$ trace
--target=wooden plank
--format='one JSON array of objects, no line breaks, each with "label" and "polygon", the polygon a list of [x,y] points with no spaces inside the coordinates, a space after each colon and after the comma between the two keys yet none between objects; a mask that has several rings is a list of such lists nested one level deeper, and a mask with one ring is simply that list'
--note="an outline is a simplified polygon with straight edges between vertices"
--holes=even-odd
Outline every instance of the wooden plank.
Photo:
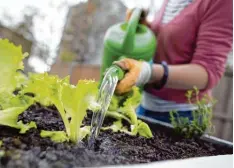
[{"label": "wooden plank", "polygon": [[214,115],[213,113],[213,118],[220,120],[224,120],[226,122],[233,122],[233,119],[231,118],[227,115],[223,115],[220,113],[215,113]]},{"label": "wooden plank", "polygon": [[72,84],[76,84],[78,80],[83,79],[92,79],[98,81],[100,77],[100,66],[88,65],[87,65],[78,64],[74,66],[71,74],[71,82]]},{"label": "wooden plank", "polygon": [[228,139],[229,141],[233,142],[233,121],[231,124],[230,132],[229,130],[230,133]]},{"label": "wooden plank", "polygon": [[49,73],[55,75],[57,75],[61,78],[63,78],[70,74],[69,70],[71,66],[71,63],[57,62],[54,64],[53,64]]},{"label": "wooden plank", "polygon": [[221,120],[220,120],[216,118],[214,118],[212,122],[215,129],[214,131],[215,131],[213,136],[220,138],[219,134],[220,136],[222,133],[222,128],[219,126],[222,124]]},{"label": "wooden plank", "polygon": [[219,84],[215,89],[213,93],[214,97],[217,101],[217,103],[214,108],[214,112],[213,113],[217,115],[214,115],[214,120],[216,120],[215,125],[215,130],[216,128],[215,135],[216,136],[220,138],[222,138],[222,136],[223,132],[221,128],[223,127],[224,123],[223,119],[220,118],[220,117],[225,115],[222,113],[226,113],[223,110],[223,104],[225,103],[225,99],[222,97],[220,96],[223,95],[225,93],[226,89],[226,83],[225,76],[220,82]]},{"label": "wooden plank", "polygon": [[220,82],[218,86],[213,90],[213,95],[214,97],[217,101],[217,103],[214,108],[214,113],[220,113],[222,114],[227,112],[225,111],[224,110],[224,104],[226,107],[227,99],[227,98],[225,94],[228,93],[229,89],[228,91],[229,88],[225,87],[227,86],[229,81],[227,77],[223,77]]},{"label": "wooden plank", "polygon": [[[227,111],[226,118],[226,123],[224,124],[223,131],[224,129],[222,138],[226,140],[232,140],[228,137],[232,137],[233,136],[232,125],[233,127],[232,121],[233,123],[233,81],[232,79],[234,78],[227,78],[228,82],[227,89],[228,87],[228,92],[225,96],[227,99],[226,106],[224,108],[225,111]],[[232,122],[227,122],[230,121]]]},{"label": "wooden plank", "polygon": [[232,122],[228,122],[224,125],[226,126],[223,128],[223,134],[221,138],[229,141],[232,141],[232,138],[231,138],[233,134],[232,130],[233,126]]},{"label": "wooden plank", "polygon": [[233,119],[233,89],[232,87],[233,83],[232,79],[234,78],[225,75],[221,80],[219,84],[213,91],[214,98],[218,100],[218,101],[214,109],[214,117],[213,122],[216,128],[216,131],[215,136],[226,140],[230,140],[233,134],[234,133],[229,130],[233,129],[231,127]]}]

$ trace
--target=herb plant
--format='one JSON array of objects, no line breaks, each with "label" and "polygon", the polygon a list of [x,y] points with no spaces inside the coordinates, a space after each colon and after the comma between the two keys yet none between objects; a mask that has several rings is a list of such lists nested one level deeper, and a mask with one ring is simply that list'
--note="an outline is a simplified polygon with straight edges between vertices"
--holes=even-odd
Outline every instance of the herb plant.
[{"label": "herb plant", "polygon": [[[174,127],[177,132],[183,135],[188,138],[201,135],[205,132],[209,133],[208,134],[213,132],[212,117],[212,109],[216,102],[215,100],[211,98],[206,95],[201,99],[199,99],[199,91],[195,86],[193,90],[191,90],[187,91],[186,96],[190,104],[194,104],[197,108],[197,109],[192,111],[192,116],[193,120],[191,121],[186,117],[180,117],[176,111],[171,111],[170,114],[171,123]],[[191,100],[195,100],[195,104],[194,101]]]}]

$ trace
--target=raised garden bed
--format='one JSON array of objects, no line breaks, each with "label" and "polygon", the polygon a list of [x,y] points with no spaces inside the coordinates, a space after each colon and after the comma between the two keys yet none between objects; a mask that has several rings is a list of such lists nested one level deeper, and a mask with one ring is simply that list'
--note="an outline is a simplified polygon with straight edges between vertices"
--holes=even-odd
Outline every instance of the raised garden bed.
[{"label": "raised garden bed", "polygon": [[[94,149],[87,149],[87,138],[90,133],[90,125],[92,114],[88,109],[95,111],[100,110],[100,105],[96,98],[98,91],[98,82],[90,80],[81,80],[75,85],[69,84],[69,76],[62,79],[54,75],[50,75],[46,73],[40,74],[30,74],[25,76],[17,71],[23,71],[23,59],[26,55],[21,53],[21,48],[15,46],[7,40],[0,39],[0,60],[2,71],[0,71],[1,80],[0,81],[0,167],[20,167],[24,168],[49,167],[66,167],[95,166],[133,164],[137,164],[160,161],[206,156],[214,156],[219,155],[232,154],[232,144],[205,136],[201,138],[191,138],[202,134],[205,130],[211,126],[211,108],[207,108],[206,104],[204,100],[198,100],[199,106],[198,110],[193,111],[194,120],[190,123],[188,119],[179,117],[178,122],[173,115],[177,112],[171,113],[171,120],[177,131],[180,130],[187,135],[187,139],[176,134],[170,126],[146,119],[138,120],[135,111],[136,107],[140,104],[141,98],[139,88],[133,87],[132,91],[125,95],[117,96],[113,96],[100,134],[94,146]],[[193,94],[193,91],[188,91],[189,102]],[[199,91],[195,90],[195,98]]]},{"label": "raised garden bed", "polygon": [[[25,123],[32,121],[35,121],[37,125],[37,129],[31,129],[26,134],[22,135],[18,133],[18,130],[8,127],[0,126],[0,140],[2,140],[2,145],[0,148],[0,167],[20,167],[24,168],[43,167],[64,167],[95,166],[110,165],[133,164],[145,163],[166,160],[179,159],[206,156],[232,154],[233,152],[232,144],[215,140],[212,142],[208,142],[212,139],[205,137],[202,139],[186,139],[174,134],[173,130],[171,128],[161,124],[153,122],[147,119],[143,118],[149,125],[151,127],[154,137],[147,139],[143,137],[135,136],[131,136],[124,133],[114,133],[110,131],[102,131],[95,145],[95,149],[91,150],[87,149],[87,138],[77,145],[75,145],[68,143],[55,143],[47,138],[41,138],[39,134],[39,130],[64,130],[64,125],[55,107],[42,107],[39,105],[33,105],[18,117]],[[82,123],[90,125],[90,118],[92,113],[88,111],[88,115]],[[108,125],[109,121],[108,117],[103,124]]]}]

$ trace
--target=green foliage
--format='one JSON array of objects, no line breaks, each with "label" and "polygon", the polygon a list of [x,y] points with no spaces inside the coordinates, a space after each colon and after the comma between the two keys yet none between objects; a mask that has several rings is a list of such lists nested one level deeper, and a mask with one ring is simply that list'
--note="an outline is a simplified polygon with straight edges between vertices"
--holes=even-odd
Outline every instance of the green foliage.
[{"label": "green foliage", "polygon": [[[140,134],[138,135],[143,136],[149,138],[153,136],[151,131],[147,124],[137,119],[136,110],[136,109],[139,105],[141,100],[141,94],[138,87],[133,87],[132,91],[121,96],[114,95],[112,99],[106,115],[107,117],[111,117],[116,119],[117,121],[112,124],[114,125],[109,126],[102,129],[111,129],[115,132],[117,131],[124,132],[130,135],[135,135]],[[122,120],[126,120],[131,126],[130,131],[122,124]]]},{"label": "green foliage", "polygon": [[[25,54],[22,54],[21,47],[17,47],[6,39],[4,40],[0,39],[0,63],[1,69],[0,73],[1,77],[0,84],[0,125],[10,126],[14,128],[20,129],[20,133],[24,133],[31,128],[36,128],[36,124],[33,121],[26,125],[22,121],[18,121],[18,116],[34,103],[37,102],[45,106],[55,105],[59,112],[65,126],[66,132],[50,131],[42,131],[40,136],[47,137],[51,137],[51,139],[57,142],[61,142],[69,139],[73,142],[77,142],[89,134],[89,127],[84,127],[80,128],[82,120],[86,114],[87,108],[94,109],[100,108],[94,100],[98,90],[97,83],[93,81],[84,80],[80,80],[76,86],[70,85],[69,82],[69,77],[62,79],[58,78],[58,76],[48,75],[47,73],[39,74],[29,74],[29,79],[17,70],[23,70],[23,58],[25,58]],[[17,89],[21,89],[17,95],[12,93]],[[26,93],[32,93],[35,97],[26,96]]]},{"label": "green foliage", "polygon": [[118,132],[118,131],[126,133],[132,135],[132,133],[128,131],[127,127],[124,127],[121,120],[118,120],[116,121],[110,126],[100,128],[103,130],[107,130],[110,129],[114,132]]},{"label": "green foliage", "polygon": [[6,39],[0,39],[0,64],[1,70],[0,72],[1,76],[0,89],[0,93],[4,91],[5,92],[13,92],[17,85],[17,77],[18,75],[17,70],[23,70],[23,64],[22,60],[28,55],[26,54],[22,54],[22,50],[21,46],[16,46],[12,43],[11,43]]},{"label": "green foliage", "polygon": [[31,128],[36,128],[36,124],[33,122],[28,123],[30,124],[25,124],[21,121],[18,121],[18,116],[23,112],[31,105],[33,104],[33,100],[29,97],[24,95],[14,95],[13,92],[19,85],[19,83],[23,83],[22,74],[19,73],[18,70],[23,70],[23,63],[22,61],[24,57],[25,59],[26,54],[22,54],[21,47],[21,46],[17,47],[6,39],[0,39],[0,63],[1,69],[0,74],[1,78],[0,83],[0,125],[9,126],[20,130],[20,133],[24,133]]},{"label": "green foliage", "polygon": [[[63,79],[59,79],[57,76],[49,75],[46,73],[41,74],[31,74],[29,77],[29,82],[25,86],[22,91],[24,93],[32,93],[36,96],[34,97],[35,101],[45,106],[55,105],[58,110],[63,121],[65,126],[67,136],[71,141],[75,143],[79,141],[90,133],[86,131],[86,134],[80,131],[80,127],[82,123],[82,121],[86,114],[86,110],[89,108],[91,109],[98,108],[98,105],[95,100],[95,95],[96,97],[98,89],[97,86],[98,86],[97,82],[89,80],[80,80],[76,86],[69,84],[69,78],[67,77]],[[48,133],[48,130],[46,136],[51,136],[52,140],[60,141],[61,142],[65,140],[64,135],[60,132]],[[45,136],[45,132],[40,135]]]},{"label": "green foliage", "polygon": [[[70,141],[76,143],[90,134],[90,126],[81,127],[87,109],[97,111],[101,107],[96,101],[96,97],[98,90],[98,83],[91,80],[80,80],[76,86],[69,84],[69,76],[61,79],[57,76],[44,73],[40,74],[30,73],[27,77],[17,70],[23,70],[23,60],[27,54],[22,54],[21,47],[17,47],[7,40],[0,39],[0,63],[1,69],[0,73],[1,77],[0,84],[0,125],[3,125],[15,128],[20,130],[20,133],[24,133],[31,128],[36,128],[36,122],[31,122],[25,125],[22,121],[18,121],[18,116],[26,110],[32,105],[37,102],[44,106],[55,105],[62,119],[65,126],[65,131],[49,131],[41,130],[41,137],[47,137],[56,142]],[[152,134],[147,124],[137,119],[135,111],[136,108],[139,104],[141,99],[141,95],[138,89],[135,86],[131,92],[122,96],[114,96],[111,102],[111,105],[107,114],[108,116],[116,118],[117,120],[113,125],[108,128],[102,128],[105,129],[111,129],[114,131],[123,131],[131,135],[139,135],[147,137],[152,137]],[[125,126],[124,127],[122,121],[125,120],[131,125],[130,132]],[[28,93],[34,95],[33,97],[27,96]],[[17,94],[13,93],[17,90]]]},{"label": "green foliage", "polygon": [[25,111],[28,107],[29,106],[24,106],[26,107],[13,107],[5,109],[0,111],[0,124],[6,126],[12,127],[15,128],[20,129],[20,133],[22,133],[22,134],[29,130],[31,128],[36,128],[36,124],[33,122],[28,123],[30,124],[23,124],[23,122],[21,121],[18,122],[18,115]]},{"label": "green foliage", "polygon": [[66,132],[62,131],[48,131],[42,130],[40,134],[40,136],[46,138],[44,137],[48,137],[53,141],[59,143],[67,141],[69,141],[69,137],[68,139]]},{"label": "green foliage", "polygon": [[140,120],[138,120],[136,125],[133,125],[132,128],[132,134],[134,135],[139,134],[139,135],[144,137],[149,138],[153,137],[152,133],[148,125],[147,124]]},{"label": "green foliage", "polygon": [[[100,105],[96,103],[95,95],[96,97],[98,90],[98,83],[93,81],[83,80],[79,80],[78,84],[74,87],[70,87],[69,85],[64,85],[66,86],[63,92],[62,96],[62,100],[64,104],[64,107],[66,111],[71,118],[71,122],[69,123],[69,127],[70,133],[68,134],[71,141],[76,142],[80,140],[84,137],[86,136],[82,135],[82,134],[86,133],[80,131],[80,127],[82,123],[82,121],[86,114],[86,110],[89,109],[95,110],[100,107],[98,106]],[[70,97],[74,98],[71,101]],[[86,131],[87,135],[89,132]]]},{"label": "green foliage", "polygon": [[[209,133],[208,134],[213,132],[213,126],[211,122],[212,120],[212,111],[214,104],[215,106],[216,101],[206,95],[203,98],[199,99],[199,91],[195,86],[193,90],[191,90],[187,91],[186,96],[188,100],[189,103],[194,105],[197,106],[197,109],[192,111],[192,114],[193,120],[189,122],[189,118],[185,117],[180,117],[178,113],[175,111],[171,111],[170,114],[171,123],[177,132],[183,135],[188,138],[191,138],[195,136],[200,136],[205,132]],[[193,103],[194,101],[195,99],[195,103]]]}]

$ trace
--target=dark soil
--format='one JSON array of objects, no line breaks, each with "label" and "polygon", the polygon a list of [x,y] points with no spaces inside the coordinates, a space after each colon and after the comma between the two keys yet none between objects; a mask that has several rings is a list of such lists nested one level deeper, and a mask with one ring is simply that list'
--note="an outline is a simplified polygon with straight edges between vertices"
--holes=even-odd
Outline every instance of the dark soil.
[{"label": "dark soil", "polygon": [[[127,135],[123,133],[113,133],[110,131],[101,132],[99,138],[96,142],[95,149],[91,150],[87,149],[87,140],[76,145],[68,143],[62,143],[58,144],[54,143],[47,138],[41,138],[39,135],[39,130],[63,130],[64,126],[56,109],[52,107],[46,108],[37,105],[32,107],[31,107],[18,118],[25,122],[34,121],[37,123],[38,129],[34,129],[23,135],[19,134],[17,130],[7,127],[0,127],[0,139],[3,143],[0,149],[0,167],[14,167],[31,168],[46,167],[67,168],[89,166],[95,166],[123,164],[144,163],[156,161],[185,158],[226,154],[232,154],[232,149],[216,146],[198,139],[185,139],[173,134],[168,128],[158,127],[157,131],[153,132],[154,138],[150,139],[146,139],[142,137],[135,137]],[[84,124],[90,124],[91,113],[89,112],[87,117],[84,121]],[[104,124],[107,125],[109,121],[107,119]]]}]

